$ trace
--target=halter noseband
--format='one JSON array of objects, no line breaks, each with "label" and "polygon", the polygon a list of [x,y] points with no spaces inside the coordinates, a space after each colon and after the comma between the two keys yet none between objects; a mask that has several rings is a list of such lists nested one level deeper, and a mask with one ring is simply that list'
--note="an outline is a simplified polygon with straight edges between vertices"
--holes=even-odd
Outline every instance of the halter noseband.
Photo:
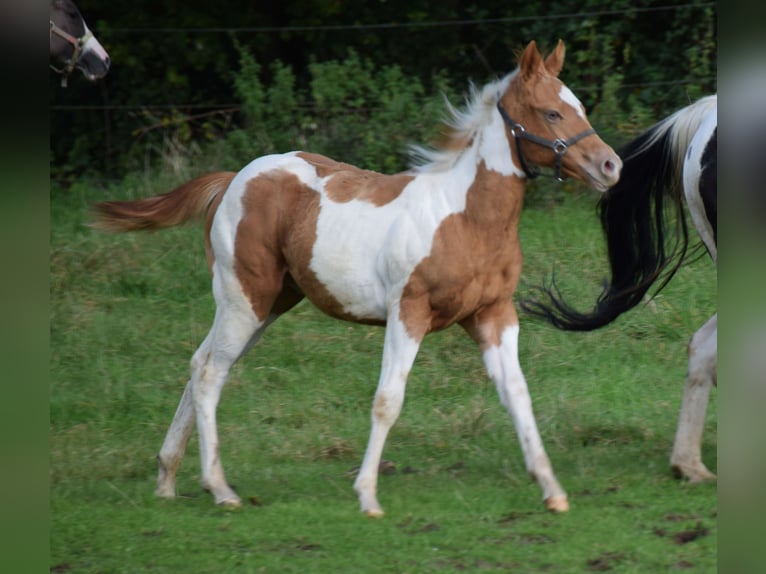
[{"label": "halter noseband", "polygon": [[67,87],[67,80],[69,75],[75,68],[85,44],[93,35],[86,26],[83,36],[76,38],[55,24],[51,18],[50,23],[50,35],[55,34],[73,46],[73,53],[70,59],[66,62],[62,68],[56,68],[52,63],[49,68],[62,75],[61,83],[62,87]]},{"label": "halter noseband", "polygon": [[550,149],[555,153],[555,174],[554,176],[557,181],[563,181],[564,179],[561,174],[562,159],[568,148],[582,139],[597,132],[592,128],[584,131],[566,140],[557,139],[555,140],[550,140],[528,133],[525,129],[523,125],[513,120],[504,109],[498,100],[497,107],[502,118],[509,128],[511,133],[515,140],[519,159],[522,168],[524,172],[529,179],[533,179],[539,176],[540,172],[536,170],[532,170],[527,164],[524,158],[521,148],[521,140],[524,139]]}]

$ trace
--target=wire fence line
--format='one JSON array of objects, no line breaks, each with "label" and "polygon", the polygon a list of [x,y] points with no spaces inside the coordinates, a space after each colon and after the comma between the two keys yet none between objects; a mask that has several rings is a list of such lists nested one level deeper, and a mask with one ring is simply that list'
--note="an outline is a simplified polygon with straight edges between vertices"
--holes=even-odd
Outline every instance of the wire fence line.
[{"label": "wire fence line", "polygon": [[[149,110],[194,110],[215,109],[221,112],[236,112],[241,110],[242,104],[233,102],[227,103],[218,103],[159,104],[116,104],[94,105],[63,104],[50,106],[49,110],[55,112],[78,111],[122,111],[131,112]],[[623,84],[617,88],[621,90],[630,90],[644,88],[679,86],[690,85],[697,82],[704,82],[716,80],[714,76],[696,78],[692,80],[678,80]],[[590,86],[571,86],[578,92],[585,92],[594,91],[601,88]],[[307,104],[298,104],[295,108],[306,111],[318,110],[318,106]],[[423,98],[424,102],[428,98]]]},{"label": "wire fence line", "polygon": [[[457,26],[471,26],[527,22],[538,20],[582,19],[608,16],[626,16],[634,14],[676,11],[689,8],[700,9],[715,7],[717,2],[686,2],[688,3],[648,7],[638,7],[527,16],[410,22],[338,25],[235,27],[202,27],[114,28],[109,30],[109,34],[149,34],[156,33],[171,34],[220,33],[271,33],[294,32],[299,33],[331,31],[360,31],[386,29],[431,28]],[[71,104],[56,104],[48,106],[50,112],[94,111],[109,112],[134,112],[148,110],[215,110],[237,112],[242,108],[239,102],[211,102],[209,103],[157,103],[85,105]],[[645,88],[688,85],[699,81],[706,82],[714,80],[714,77],[702,77],[691,80],[678,80],[625,84],[619,87],[620,91]],[[585,93],[597,91],[600,87],[572,85],[573,89]],[[296,107],[310,111],[317,107],[305,103]]]},{"label": "wire fence line", "polygon": [[164,34],[179,33],[274,33],[297,32],[352,31],[361,31],[390,29],[429,28],[495,24],[518,23],[531,21],[565,19],[580,19],[607,16],[627,16],[633,14],[682,10],[686,8],[701,8],[716,7],[715,2],[677,4],[652,7],[634,7],[634,8],[540,15],[497,18],[385,23],[296,26],[217,27],[184,28],[172,27],[148,28],[112,28],[109,33],[136,34],[160,33]]}]

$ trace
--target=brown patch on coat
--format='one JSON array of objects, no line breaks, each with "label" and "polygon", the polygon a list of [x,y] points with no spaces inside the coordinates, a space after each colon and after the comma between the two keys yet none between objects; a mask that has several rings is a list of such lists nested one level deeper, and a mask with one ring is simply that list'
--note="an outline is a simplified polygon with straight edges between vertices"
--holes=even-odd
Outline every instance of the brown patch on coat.
[{"label": "brown patch on coat", "polygon": [[313,166],[320,178],[328,178],[324,184],[327,197],[336,203],[345,203],[355,199],[369,202],[378,207],[388,204],[399,196],[406,185],[414,179],[413,175],[404,174],[386,175],[371,171],[358,168],[349,164],[339,162],[318,154],[299,152],[297,156]]},{"label": "brown patch on coat", "polygon": [[[296,176],[279,170],[275,170],[260,174],[247,182],[245,192],[242,197],[242,218],[238,223],[234,246],[234,271],[256,316],[263,321],[271,314],[280,314],[290,309],[302,299],[303,295],[295,282],[287,279],[288,267],[283,248],[282,231],[286,221],[285,216],[298,200],[308,202],[315,193],[304,186]],[[308,247],[310,253],[312,242]]]},{"label": "brown patch on coat", "polygon": [[[467,194],[465,211],[447,217],[436,230],[430,254],[416,266],[402,294],[400,317],[412,337],[417,339],[427,333],[445,328],[459,321],[483,346],[498,343],[502,327],[518,321],[511,300],[521,274],[522,258],[518,235],[518,223],[523,201],[523,183],[516,176],[505,176],[489,169],[482,163]],[[489,332],[480,332],[477,327],[488,323],[498,325]]]},{"label": "brown patch on coat", "polygon": [[293,174],[279,169],[259,174],[248,182],[242,198],[243,215],[237,227],[234,254],[234,269],[241,286],[257,317],[262,320],[271,314],[279,315],[289,310],[305,296],[319,309],[332,317],[358,322],[360,320],[348,313],[309,267],[316,238],[316,226],[320,208],[320,194],[303,183]]}]

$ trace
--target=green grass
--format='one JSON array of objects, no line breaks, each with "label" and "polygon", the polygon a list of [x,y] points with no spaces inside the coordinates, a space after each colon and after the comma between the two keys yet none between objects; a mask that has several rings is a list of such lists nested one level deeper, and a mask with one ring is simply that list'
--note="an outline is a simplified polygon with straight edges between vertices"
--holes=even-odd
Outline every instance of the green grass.
[{"label": "green grass", "polygon": [[[149,194],[126,184],[107,191],[82,185],[68,191],[54,190],[51,203],[50,571],[83,573],[358,572],[716,572],[717,500],[715,484],[687,485],[671,478],[668,462],[684,380],[688,336],[715,311],[715,273],[706,258],[684,267],[651,306],[640,307],[602,331],[584,334],[566,333],[522,316],[521,357],[541,432],[557,476],[570,495],[571,511],[563,516],[544,512],[539,487],[528,479],[513,427],[484,371],[477,349],[459,327],[426,338],[409,381],[404,409],[387,442],[384,458],[394,462],[395,471],[381,476],[379,496],[387,515],[376,521],[361,516],[351,485],[365,448],[383,338],[383,330],[329,320],[304,303],[277,322],[231,374],[218,411],[226,475],[246,502],[237,512],[218,508],[200,487],[197,442],[193,437],[178,476],[179,499],[170,501],[154,498],[155,458],[187,378],[189,359],[211,324],[214,309],[204,258],[201,225],[148,234],[106,236],[85,228],[89,205],[98,199]],[[554,268],[565,292],[587,308],[607,271],[592,194],[554,192],[533,186],[521,226],[525,258],[524,280],[535,285]],[[712,393],[702,457],[716,471],[716,392]]]}]

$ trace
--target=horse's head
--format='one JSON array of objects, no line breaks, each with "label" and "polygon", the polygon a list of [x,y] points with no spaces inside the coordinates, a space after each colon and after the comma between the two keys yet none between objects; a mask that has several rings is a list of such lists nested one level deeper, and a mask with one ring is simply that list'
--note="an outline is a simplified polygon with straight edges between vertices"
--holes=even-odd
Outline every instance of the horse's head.
[{"label": "horse's head", "polygon": [[538,50],[534,41],[530,42],[519,58],[519,68],[505,92],[499,99],[498,108],[506,124],[515,159],[530,178],[538,175],[529,165],[533,164],[553,168],[557,178],[570,177],[582,180],[598,191],[604,191],[618,182],[622,163],[615,151],[598,137],[588,120],[583,105],[572,92],[558,77],[564,62],[565,47],[561,39],[555,49],[545,60]]},{"label": "horse's head", "polygon": [[75,68],[79,68],[88,80],[92,81],[105,76],[109,69],[110,59],[106,51],[94,36],[86,24],[77,7],[72,0],[52,0],[50,6],[50,53],[51,67],[63,75],[62,83],[66,85],[65,79]]}]

